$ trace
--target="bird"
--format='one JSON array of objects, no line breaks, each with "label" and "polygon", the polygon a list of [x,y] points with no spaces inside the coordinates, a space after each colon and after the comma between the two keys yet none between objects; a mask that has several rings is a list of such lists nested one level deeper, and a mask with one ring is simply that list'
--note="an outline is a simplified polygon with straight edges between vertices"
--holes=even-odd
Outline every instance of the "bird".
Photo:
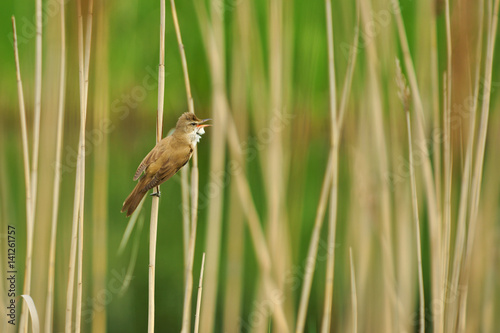
[{"label": "bird", "polygon": [[[206,119],[200,120],[193,112],[185,112],[178,119],[174,132],[157,143],[154,148],[150,151],[142,161],[136,171],[133,178],[134,181],[139,180],[134,189],[126,199],[123,204],[121,212],[126,212],[127,217],[133,213],[147,192],[151,189],[165,182],[180,170],[190,159],[197,144],[205,132],[204,128],[212,125],[204,123],[212,119]],[[159,192],[150,195],[160,196]]]}]

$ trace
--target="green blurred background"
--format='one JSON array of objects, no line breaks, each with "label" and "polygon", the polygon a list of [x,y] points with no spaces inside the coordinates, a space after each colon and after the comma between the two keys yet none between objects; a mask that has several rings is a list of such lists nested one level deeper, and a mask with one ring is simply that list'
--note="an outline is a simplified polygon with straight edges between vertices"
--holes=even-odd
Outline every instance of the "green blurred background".
[{"label": "green blurred background", "polygon": [[[90,313],[106,311],[108,332],[145,332],[148,312],[148,227],[151,200],[147,199],[140,217],[146,226],[132,235],[140,238],[137,259],[128,290],[120,295],[111,284],[122,279],[132,257],[132,241],[121,256],[116,253],[128,220],[119,209],[134,185],[132,177],[143,156],[154,146],[157,102],[157,79],[159,28],[159,1],[106,1],[103,22],[97,20],[100,4],[95,7],[93,39],[101,28],[107,31],[108,112],[105,124],[96,121],[94,100],[98,74],[94,40],[90,62],[89,100],[87,130],[83,331],[92,331]],[[384,177],[375,165],[380,153],[373,139],[369,71],[374,67],[380,90],[378,101],[382,107],[384,144],[388,152],[388,170],[395,173],[407,157],[406,125],[395,82],[395,57],[402,58],[391,1],[374,0],[360,2],[374,23],[361,22],[361,39],[344,131],[341,137],[333,318],[334,331],[347,331],[351,317],[350,296],[349,247],[353,248],[366,299],[359,306],[360,331],[381,332],[388,327],[380,318],[390,297],[384,281],[383,248],[379,193]],[[295,322],[303,270],[330,147],[330,130],[325,5],[322,1],[291,1],[283,3],[282,112],[290,119],[280,134],[283,139],[283,217],[288,248],[285,273],[291,273],[300,285],[287,289],[286,312],[291,322]],[[259,129],[270,120],[270,1],[219,0],[197,5],[223,17],[224,41],[225,90],[243,141],[259,153],[247,158],[246,175],[264,231],[268,223],[267,145],[259,136]],[[2,234],[8,224],[18,228],[18,290],[22,290],[26,226],[23,163],[10,15],[16,16],[30,146],[32,142],[35,46],[34,1],[3,2],[0,12],[0,148]],[[55,153],[59,51],[58,1],[44,1],[43,73],[39,176],[32,291],[35,303],[45,304],[46,276],[52,200],[52,184]],[[54,331],[63,331],[75,176],[75,165],[80,118],[79,109],[76,3],[68,0],[66,9],[67,73],[61,192],[56,261],[56,295],[54,313]],[[180,331],[184,296],[184,273],[182,224],[181,179],[178,174],[162,186],[159,212],[156,280],[156,327],[159,332]],[[442,75],[446,67],[444,1],[403,1],[399,1],[428,119],[432,123],[432,99],[435,93],[442,106]],[[403,183],[391,189],[390,198],[392,241],[394,248],[392,260],[396,266],[396,292],[400,298],[407,291],[400,322],[392,318],[389,332],[410,328],[416,331],[411,315],[418,309],[414,229],[406,230],[407,243],[401,241],[400,223],[412,225],[408,177]],[[201,25],[193,1],[176,1],[177,9],[189,71],[196,113],[201,118],[214,117],[210,58],[204,40],[205,27]],[[459,105],[470,90],[473,80],[478,11],[475,4],[459,0],[451,2],[453,47],[453,105]],[[170,8],[167,2],[166,33],[164,135],[187,108],[183,73]],[[246,328],[226,327],[227,287],[231,269],[228,229],[232,221],[230,210],[238,200],[230,188],[232,177],[227,172],[222,189],[222,217],[217,299],[214,309],[201,309],[215,314],[214,332],[235,332]],[[210,169],[210,154],[216,149],[227,151],[223,161],[228,167],[231,157],[226,145],[213,148],[212,135],[221,130],[215,122],[198,145],[200,180],[199,219],[194,263],[195,299],[202,254],[206,251],[210,184],[218,178]],[[333,1],[337,95],[340,100],[348,59],[345,49],[354,42],[358,6],[355,1]],[[242,280],[240,318],[247,321],[259,299],[259,269],[249,232],[246,228],[239,240],[244,248],[237,265]],[[107,290],[98,297],[93,293],[92,252],[95,245],[94,223],[106,223]],[[95,177],[104,171],[95,167],[94,152],[100,149],[107,135],[106,221],[93,219]],[[323,311],[325,262],[318,259],[305,331],[318,332]],[[432,310],[429,237],[422,180],[418,178],[427,307]],[[453,222],[456,218],[466,131],[454,130]],[[498,139],[498,52],[494,53],[493,86],[488,143]],[[429,21],[435,8],[439,91],[433,91],[430,59]],[[235,51],[242,39],[239,24],[242,6],[252,9],[250,54]],[[491,237],[498,237],[498,190],[480,197],[494,202],[484,218],[496,227]],[[469,291],[481,306],[498,305],[499,282],[492,282],[492,304],[482,289]],[[493,268],[482,267],[476,282],[498,274],[498,258]],[[498,160],[498,151],[488,144],[486,158],[487,166]],[[481,326],[476,310],[472,310],[469,331]],[[323,228],[318,256],[325,256],[326,222]],[[365,53],[372,45],[377,48],[377,62],[373,62]],[[235,85],[239,83],[246,97],[242,101],[234,96]],[[368,233],[369,245],[365,245],[357,233]],[[484,245],[483,251],[498,255],[497,249]],[[426,134],[429,138],[435,125],[427,123]],[[460,116],[461,129],[471,120]],[[488,188],[498,185],[498,177],[493,178]],[[378,29],[371,38],[370,28]],[[245,105],[242,113],[237,105]]]}]

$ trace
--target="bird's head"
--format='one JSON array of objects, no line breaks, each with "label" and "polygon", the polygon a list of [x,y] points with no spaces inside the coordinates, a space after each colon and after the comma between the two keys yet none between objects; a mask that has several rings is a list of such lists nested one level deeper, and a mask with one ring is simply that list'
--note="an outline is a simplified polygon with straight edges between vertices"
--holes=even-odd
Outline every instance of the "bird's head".
[{"label": "bird's head", "polygon": [[185,112],[179,117],[176,127],[176,132],[182,135],[188,135],[191,141],[195,143],[199,142],[201,135],[205,133],[204,128],[212,125],[208,124],[205,124],[205,122],[212,119],[205,119],[201,120],[193,113],[189,112]]}]

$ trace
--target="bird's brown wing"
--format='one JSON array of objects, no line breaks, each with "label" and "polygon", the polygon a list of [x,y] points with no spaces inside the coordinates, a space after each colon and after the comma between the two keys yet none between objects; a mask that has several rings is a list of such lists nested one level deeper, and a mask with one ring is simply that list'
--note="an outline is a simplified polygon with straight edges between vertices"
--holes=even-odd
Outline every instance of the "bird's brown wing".
[{"label": "bird's brown wing", "polygon": [[180,149],[176,149],[174,154],[171,154],[162,165],[158,171],[154,175],[151,181],[146,185],[145,189],[146,191],[159,185],[164,182],[170,178],[181,168],[188,162],[192,154],[192,148],[188,146],[184,148]]},{"label": "bird's brown wing", "polygon": [[149,152],[140,164],[137,170],[134,175],[133,180],[136,181],[151,163],[157,161],[165,149],[165,142],[162,140]]}]

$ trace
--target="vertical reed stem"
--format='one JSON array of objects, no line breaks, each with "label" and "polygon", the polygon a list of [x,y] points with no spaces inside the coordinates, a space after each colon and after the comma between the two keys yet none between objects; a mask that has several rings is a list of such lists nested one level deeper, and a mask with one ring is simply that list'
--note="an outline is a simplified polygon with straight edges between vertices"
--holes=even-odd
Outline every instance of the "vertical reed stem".
[{"label": "vertical reed stem", "polygon": [[357,315],[357,301],[356,282],[354,265],[353,260],[352,247],[350,247],[349,250],[350,266],[351,288],[351,292],[352,314],[352,322],[353,328],[352,332],[357,333],[357,320],[358,322]]},{"label": "vertical reed stem", "polygon": [[[32,193],[30,174],[30,166],[28,140],[26,117],[23,88],[20,67],[18,51],[17,36],[15,17],[13,15],[11,19],[12,21],[14,48],[14,52],[16,68],[17,87],[18,93],[18,99],[20,114],[20,118],[22,138],[23,153],[26,201],[26,219],[27,241],[27,251],[25,268],[24,293],[29,295],[29,291],[31,266],[31,259],[33,232],[33,219],[34,217],[31,191]],[[23,306],[23,311],[21,315],[20,328],[20,332],[23,332],[27,330],[27,308]],[[26,288],[28,289],[28,293],[26,293]]]},{"label": "vertical reed stem", "polygon": [[333,164],[332,173],[332,184],[330,196],[330,209],[328,229],[328,245],[325,290],[325,294],[321,332],[324,333],[330,332],[331,323],[333,295],[334,269],[335,251],[336,220],[337,210],[338,172],[338,142],[337,107],[334,56],[334,48],[333,29],[331,0],[325,0],[326,10],[328,56],[329,80],[330,112],[331,124],[331,151]]},{"label": "vertical reed stem", "polygon": [[411,131],[410,116],[409,110],[406,110],[406,116],[408,136],[409,152],[409,159],[410,177],[412,196],[412,205],[415,225],[416,237],[417,253],[418,271],[419,293],[419,333],[425,333],[425,310],[424,287],[423,280],[422,257],[421,245],[420,228],[418,209],[417,196],[416,184],[414,171],[412,141]]},{"label": "vertical reed stem", "polygon": [[198,291],[197,300],[196,311],[195,320],[194,333],[198,333],[199,331],[199,325],[200,311],[201,305],[202,291],[203,277],[205,262],[205,253],[203,253],[200,274]]},{"label": "vertical reed stem", "polygon": [[60,1],[60,18],[61,40],[60,67],[59,92],[58,109],[56,148],[56,153],[54,173],[52,216],[49,261],[48,281],[46,305],[45,328],[45,332],[53,332],[53,317],[54,295],[55,262],[56,250],[57,224],[58,219],[59,199],[61,176],[61,164],[62,146],[64,130],[64,106],[65,96],[66,74],[66,54],[65,8],[64,1]]},{"label": "vertical reed stem", "polygon": [[[31,295],[32,254],[33,250],[33,240],[36,209],[37,187],[39,151],[40,131],[41,98],[42,80],[42,0],[35,0],[36,32],[35,63],[35,94],[33,140],[33,157],[31,175],[31,212],[32,216],[27,234],[27,245],[23,294],[27,295]],[[19,326],[19,331],[26,333],[28,329],[28,311],[27,307],[23,306]]]},{"label": "vertical reed stem", "polygon": [[[152,203],[150,225],[149,264],[148,313],[148,333],[154,332],[155,308],[155,267],[156,253],[157,231],[158,216],[159,200],[159,196],[152,196]],[[165,78],[165,0],[160,0],[160,31],[159,54],[158,90],[157,120],[156,133],[156,144],[162,139],[163,119],[164,96]],[[160,189],[158,185],[153,191],[159,193]]]}]

